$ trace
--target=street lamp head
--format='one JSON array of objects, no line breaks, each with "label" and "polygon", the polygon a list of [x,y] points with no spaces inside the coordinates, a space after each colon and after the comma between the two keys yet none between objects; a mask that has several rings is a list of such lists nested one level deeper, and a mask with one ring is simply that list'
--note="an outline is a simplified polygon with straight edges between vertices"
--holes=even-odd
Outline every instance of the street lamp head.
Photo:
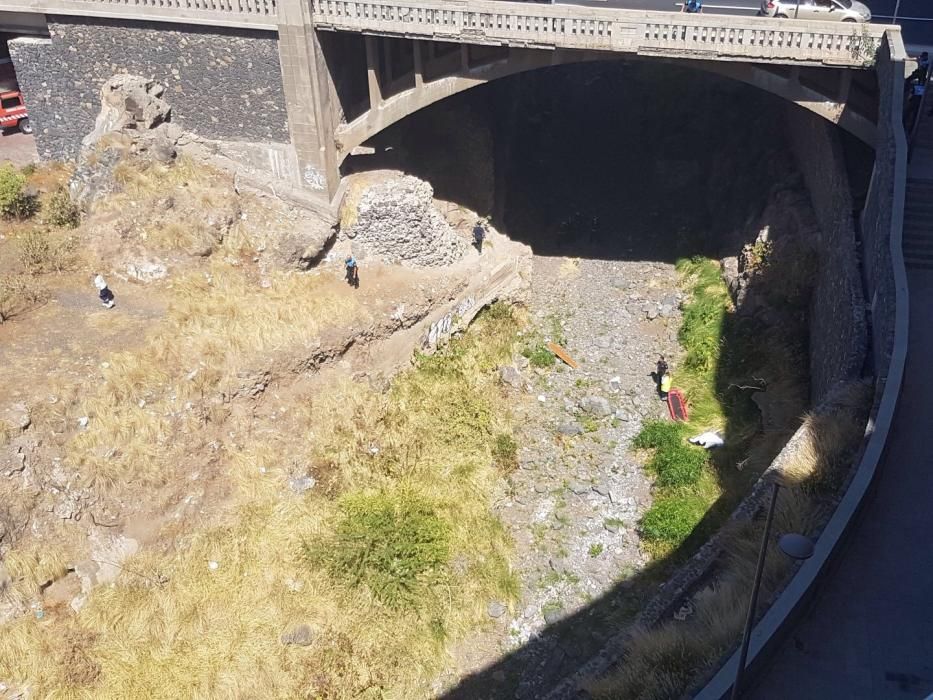
[{"label": "street lamp head", "polygon": [[782,552],[789,557],[796,560],[805,560],[810,558],[814,552],[814,546],[813,542],[810,538],[794,533],[789,533],[782,536],[779,540],[778,545]]}]

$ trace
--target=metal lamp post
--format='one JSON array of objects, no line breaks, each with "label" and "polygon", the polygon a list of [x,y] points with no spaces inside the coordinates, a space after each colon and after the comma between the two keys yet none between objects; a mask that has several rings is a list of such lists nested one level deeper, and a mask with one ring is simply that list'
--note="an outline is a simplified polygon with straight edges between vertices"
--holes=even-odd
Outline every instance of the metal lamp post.
[{"label": "metal lamp post", "polygon": [[[775,481],[772,485],[772,491],[755,574],[742,641],[738,665],[731,695],[732,700],[736,700],[740,697],[743,678],[746,666],[751,634],[758,605],[758,599],[770,532],[775,510],[780,484]],[[783,535],[779,542],[779,547],[784,554],[796,560],[804,560],[813,555],[813,544],[811,540],[801,535],[791,533]]]},{"label": "metal lamp post", "polygon": [[901,0],[896,0],[892,24],[896,24],[899,12],[899,8],[901,3]]}]

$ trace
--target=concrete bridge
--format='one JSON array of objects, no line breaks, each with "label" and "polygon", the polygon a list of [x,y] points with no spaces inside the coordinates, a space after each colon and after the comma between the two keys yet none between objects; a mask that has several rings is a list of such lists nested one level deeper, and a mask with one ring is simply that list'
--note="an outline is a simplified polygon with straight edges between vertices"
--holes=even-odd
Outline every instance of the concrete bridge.
[{"label": "concrete bridge", "polygon": [[0,28],[22,26],[24,15],[46,18],[50,40],[16,39],[10,49],[32,112],[40,154],[55,158],[75,156],[81,134],[92,127],[98,84],[119,71],[147,74],[167,85],[179,122],[207,138],[268,146],[251,159],[260,166],[329,202],[335,197],[340,180],[340,164],[353,148],[413,112],[471,87],[527,70],[569,63],[627,58],[681,62],[757,86],[813,112],[874,145],[877,114],[876,58],[882,42],[902,46],[898,27],[811,22],[475,0],[0,0]]}]

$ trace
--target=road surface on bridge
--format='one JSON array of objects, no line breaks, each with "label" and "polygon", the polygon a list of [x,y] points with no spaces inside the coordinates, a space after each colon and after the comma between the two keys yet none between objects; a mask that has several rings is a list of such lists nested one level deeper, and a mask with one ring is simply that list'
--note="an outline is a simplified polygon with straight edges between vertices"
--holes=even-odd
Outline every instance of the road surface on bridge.
[{"label": "road surface on bridge", "polygon": [[[933,46],[933,0],[901,0],[898,10],[899,23],[903,29],[905,43],[909,45],[922,45]],[[559,4],[570,4],[597,7],[614,7],[626,9],[664,11],[678,11],[682,3],[669,0],[559,0]],[[724,14],[752,16],[756,15],[760,7],[760,0],[704,0],[704,14]],[[874,22],[886,24],[891,23],[898,0],[864,0],[871,10]]]}]

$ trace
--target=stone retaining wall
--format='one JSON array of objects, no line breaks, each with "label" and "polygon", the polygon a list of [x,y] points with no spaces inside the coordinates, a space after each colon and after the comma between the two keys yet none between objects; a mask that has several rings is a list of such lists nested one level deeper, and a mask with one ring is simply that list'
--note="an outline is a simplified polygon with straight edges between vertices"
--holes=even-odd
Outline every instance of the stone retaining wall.
[{"label": "stone retaining wall", "polygon": [[[860,222],[860,235],[863,263],[863,278],[870,311],[873,367],[876,378],[882,382],[886,379],[893,349],[895,332],[896,300],[895,279],[892,262],[890,233],[894,208],[897,153],[896,134],[889,128],[880,128],[876,142],[874,170]],[[877,68],[879,85],[888,85],[901,79],[902,64],[889,60],[879,62]],[[882,90],[879,111],[879,122],[890,122],[893,107],[889,93]]]},{"label": "stone retaining wall", "polygon": [[100,108],[100,87],[116,73],[131,73],[153,79],[166,86],[165,99],[173,106],[172,121],[204,138],[230,141],[289,142],[277,36],[270,32],[213,27],[208,29],[191,25],[151,25],[145,22],[49,17],[50,40],[23,38],[9,41],[10,51],[29,110],[40,158],[62,160],[76,158],[83,137],[91,131]]},{"label": "stone retaining wall", "polygon": [[863,371],[868,345],[868,331],[857,250],[852,198],[841,143],[834,127],[824,120],[798,108],[789,106],[786,110],[788,140],[810,195],[812,206],[820,226],[819,263],[810,312],[810,350],[811,402],[816,405],[836,383],[859,377]]}]

